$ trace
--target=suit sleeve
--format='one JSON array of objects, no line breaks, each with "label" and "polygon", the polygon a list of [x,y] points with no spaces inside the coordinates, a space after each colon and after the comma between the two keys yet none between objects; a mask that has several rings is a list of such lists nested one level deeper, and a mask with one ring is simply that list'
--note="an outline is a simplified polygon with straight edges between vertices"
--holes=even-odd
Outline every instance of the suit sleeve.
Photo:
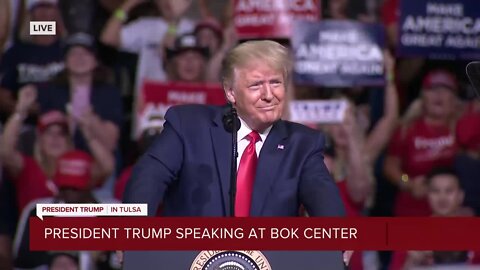
[{"label": "suit sleeve", "polygon": [[317,138],[316,146],[314,150],[307,159],[302,169],[299,192],[301,201],[308,212],[310,216],[345,216],[344,205],[342,201],[337,187],[326,167],[323,160],[324,137],[320,133]]},{"label": "suit sleeve", "polygon": [[134,167],[131,179],[128,182],[125,191],[123,201],[127,203],[148,203],[148,216],[154,216],[157,210],[158,206],[162,201],[169,185],[176,180],[183,163],[183,141],[179,132],[181,125],[180,119],[174,109],[169,109],[165,115],[166,120],[163,131],[137,163]]}]

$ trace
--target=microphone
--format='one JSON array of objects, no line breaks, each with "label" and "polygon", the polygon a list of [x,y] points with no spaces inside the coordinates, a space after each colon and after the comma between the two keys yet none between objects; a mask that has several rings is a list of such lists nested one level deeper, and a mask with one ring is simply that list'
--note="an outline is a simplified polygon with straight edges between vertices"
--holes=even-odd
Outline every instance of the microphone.
[{"label": "microphone", "polygon": [[230,188],[230,208],[229,215],[234,218],[235,214],[235,202],[237,179],[237,159],[238,155],[237,146],[237,132],[239,129],[241,124],[236,111],[232,104],[229,105],[224,112],[222,119],[223,124],[226,131],[231,133],[231,141],[232,149],[231,155]]},{"label": "microphone", "polygon": [[466,73],[470,81],[474,88],[476,94],[480,99],[480,92],[479,94],[480,88],[480,61],[473,61],[475,62],[470,62],[466,67]]},{"label": "microphone", "polygon": [[226,109],[223,115],[222,120],[224,127],[227,132],[232,133],[235,125],[236,130],[237,132],[240,128],[241,124],[239,119],[237,115],[236,109],[231,105],[229,105]]}]

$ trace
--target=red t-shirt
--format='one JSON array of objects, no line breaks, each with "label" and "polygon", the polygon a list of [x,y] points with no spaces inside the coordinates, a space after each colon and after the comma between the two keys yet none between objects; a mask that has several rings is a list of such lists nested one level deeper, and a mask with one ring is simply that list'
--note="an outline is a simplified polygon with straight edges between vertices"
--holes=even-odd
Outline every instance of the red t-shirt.
[{"label": "red t-shirt", "polygon": [[23,163],[23,168],[19,175],[14,179],[18,208],[21,213],[25,206],[32,201],[37,199],[54,196],[55,186],[53,182],[49,180],[39,165],[36,160],[28,156],[22,155]]},{"label": "red t-shirt", "polygon": [[[436,126],[428,125],[423,118],[416,121],[406,130],[401,129],[397,130],[389,146],[388,155],[400,158],[402,163],[402,171],[408,175],[410,179],[429,173],[435,167],[452,165],[454,156],[457,150],[454,134],[450,127],[446,126]],[[426,199],[416,199],[407,192],[399,192],[396,199],[395,212],[395,216],[429,216],[431,212]]]},{"label": "red t-shirt", "polygon": [[[363,203],[357,203],[352,200],[348,192],[346,184],[346,180],[337,182],[337,186],[339,190],[340,195],[345,207],[346,215],[348,217],[360,217],[363,206]],[[362,251],[355,251],[352,256],[350,260],[349,267],[350,270],[363,270],[363,266]]]}]

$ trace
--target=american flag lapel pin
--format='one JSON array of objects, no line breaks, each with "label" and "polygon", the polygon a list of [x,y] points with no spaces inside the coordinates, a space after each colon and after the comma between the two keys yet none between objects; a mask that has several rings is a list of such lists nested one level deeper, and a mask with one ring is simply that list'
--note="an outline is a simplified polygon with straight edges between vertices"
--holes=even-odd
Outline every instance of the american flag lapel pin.
[{"label": "american flag lapel pin", "polygon": [[284,150],[284,145],[282,144],[278,144],[277,147],[277,149]]}]

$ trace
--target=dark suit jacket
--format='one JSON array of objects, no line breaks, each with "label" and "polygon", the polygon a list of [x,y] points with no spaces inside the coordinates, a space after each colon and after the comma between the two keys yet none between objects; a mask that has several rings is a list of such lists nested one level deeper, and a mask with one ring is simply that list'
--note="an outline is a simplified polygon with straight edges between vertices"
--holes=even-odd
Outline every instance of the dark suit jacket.
[{"label": "dark suit jacket", "polygon": [[[141,158],[135,166],[132,177],[127,185],[123,202],[132,203],[149,203],[149,215],[154,215],[159,202],[163,202],[162,216],[228,216],[230,207],[229,198],[231,158],[231,134],[225,131],[222,121],[224,108],[201,105],[183,105],[170,108],[166,114],[166,121],[163,131],[149,149]],[[319,132],[295,123],[279,120],[273,126],[260,152],[252,197],[251,216],[298,216],[299,205],[303,204],[311,216],[344,216],[344,210],[337,188],[323,162],[322,150],[324,145],[324,138]]]}]

